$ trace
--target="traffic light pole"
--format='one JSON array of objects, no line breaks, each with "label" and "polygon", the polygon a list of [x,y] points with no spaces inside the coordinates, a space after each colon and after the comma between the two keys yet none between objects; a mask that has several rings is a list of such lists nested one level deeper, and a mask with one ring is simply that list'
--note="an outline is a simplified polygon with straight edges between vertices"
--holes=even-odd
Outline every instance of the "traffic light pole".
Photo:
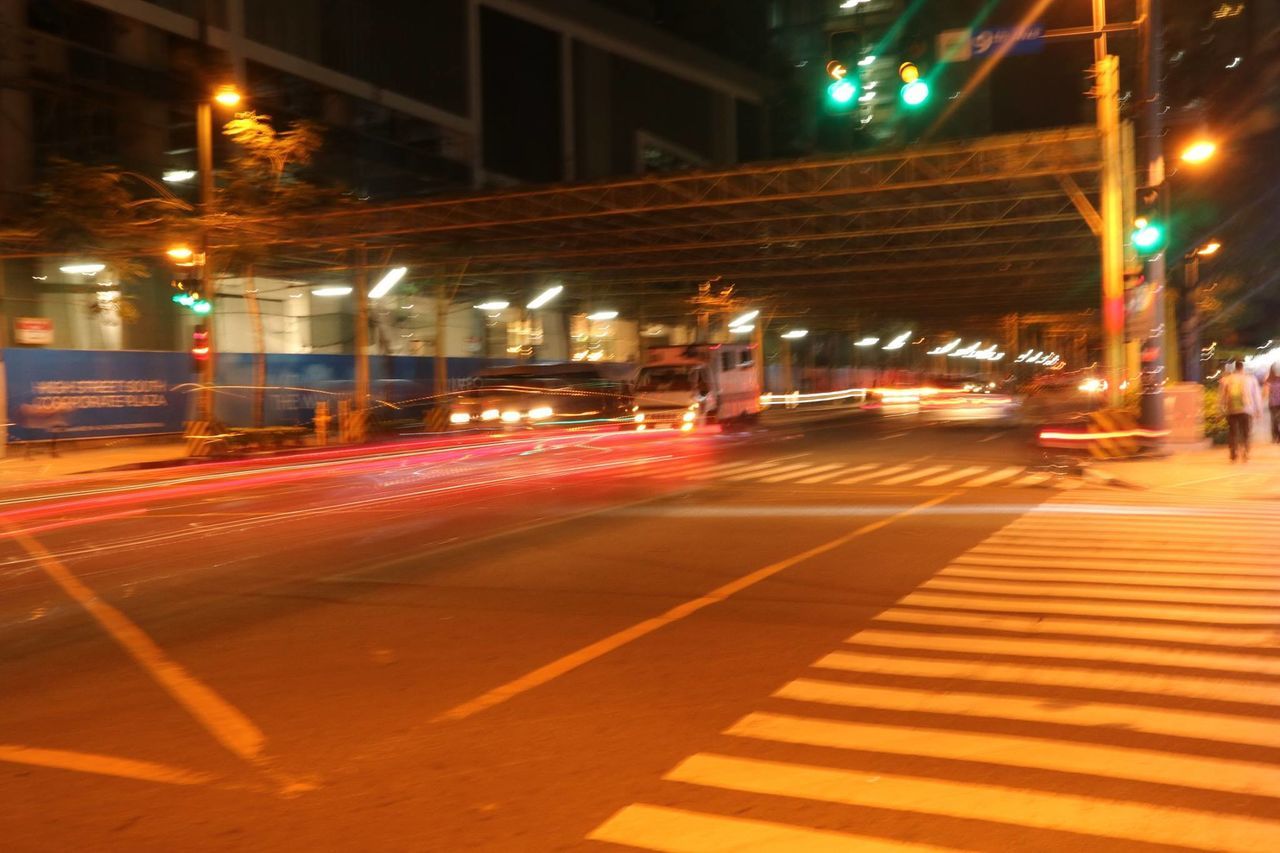
[{"label": "traffic light pole", "polygon": [[1105,375],[1108,384],[1107,399],[1111,406],[1119,405],[1122,396],[1121,387],[1125,377],[1125,358],[1124,345],[1125,329],[1122,178],[1118,80],[1118,57],[1106,54],[1102,44],[1103,54],[1096,63],[1097,111],[1103,158],[1100,196],[1102,291],[1103,360]]},{"label": "traffic light pole", "polygon": [[[1150,313],[1144,326],[1144,339],[1141,351],[1141,398],[1140,421],[1143,427],[1150,430],[1162,430],[1165,425],[1163,388],[1166,380],[1166,342],[1169,336],[1165,305],[1166,297],[1166,247],[1162,247],[1145,261],[1145,282],[1151,292]],[[1156,189],[1165,215],[1165,229],[1170,228],[1167,213],[1169,209],[1168,182],[1165,175],[1163,151],[1163,102],[1161,86],[1162,39],[1161,0],[1141,0],[1139,7],[1144,24],[1142,41],[1143,59],[1144,118],[1148,158],[1148,185]]]}]

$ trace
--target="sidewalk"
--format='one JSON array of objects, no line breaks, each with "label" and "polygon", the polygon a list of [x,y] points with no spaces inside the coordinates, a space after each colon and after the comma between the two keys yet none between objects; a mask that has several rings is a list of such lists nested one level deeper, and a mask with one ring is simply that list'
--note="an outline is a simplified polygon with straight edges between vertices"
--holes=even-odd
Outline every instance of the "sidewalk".
[{"label": "sidewalk", "polygon": [[60,443],[57,457],[50,457],[47,445],[42,443],[34,449],[30,458],[24,458],[22,447],[11,445],[8,449],[9,455],[0,458],[0,485],[22,485],[62,479],[81,474],[89,474],[121,466],[170,461],[176,462],[186,458],[186,446],[183,440],[140,443],[122,443],[117,446],[78,448],[71,442]]},{"label": "sidewalk", "polygon": [[1181,451],[1164,458],[1111,461],[1094,465],[1094,469],[1105,477],[1113,477],[1122,484],[1164,493],[1224,499],[1259,500],[1280,500],[1280,445],[1272,444],[1266,434],[1259,436],[1255,434],[1250,461],[1231,463],[1226,446]]}]

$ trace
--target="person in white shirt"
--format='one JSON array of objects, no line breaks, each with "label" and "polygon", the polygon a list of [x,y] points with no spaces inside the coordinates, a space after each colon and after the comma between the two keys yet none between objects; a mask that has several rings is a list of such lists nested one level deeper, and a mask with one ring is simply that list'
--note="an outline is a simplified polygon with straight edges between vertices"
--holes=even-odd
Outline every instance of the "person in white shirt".
[{"label": "person in white shirt", "polygon": [[1234,363],[1234,371],[1221,379],[1219,389],[1220,403],[1228,421],[1230,457],[1233,462],[1239,457],[1247,463],[1249,456],[1249,445],[1252,420],[1264,410],[1259,384],[1254,376],[1245,370],[1243,360],[1237,359]]}]

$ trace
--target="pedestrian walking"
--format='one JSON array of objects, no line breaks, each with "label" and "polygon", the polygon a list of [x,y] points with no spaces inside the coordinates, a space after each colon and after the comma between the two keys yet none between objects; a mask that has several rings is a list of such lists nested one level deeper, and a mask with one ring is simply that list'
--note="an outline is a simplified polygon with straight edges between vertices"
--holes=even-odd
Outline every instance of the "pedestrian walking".
[{"label": "pedestrian walking", "polygon": [[1246,370],[1242,359],[1235,359],[1234,371],[1224,376],[1220,382],[1219,393],[1221,406],[1227,418],[1230,454],[1231,461],[1236,461],[1238,457],[1243,461],[1248,462],[1250,435],[1252,422],[1264,409],[1258,380]]},{"label": "pedestrian walking", "polygon": [[1268,396],[1272,442],[1280,445],[1280,368],[1273,364],[1266,381]]}]

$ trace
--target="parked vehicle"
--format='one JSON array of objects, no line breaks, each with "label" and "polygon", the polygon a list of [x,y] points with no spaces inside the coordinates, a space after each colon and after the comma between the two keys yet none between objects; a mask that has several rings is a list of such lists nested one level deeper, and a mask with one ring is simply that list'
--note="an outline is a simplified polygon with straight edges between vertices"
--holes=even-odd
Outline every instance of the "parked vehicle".
[{"label": "parked vehicle", "polygon": [[536,425],[578,425],[611,422],[626,422],[631,416],[633,399],[628,378],[635,368],[628,366],[568,363],[530,364],[490,368],[481,371],[471,380],[467,389],[456,394],[449,402],[449,421],[451,429],[528,427]]},{"label": "parked vehicle", "polygon": [[743,344],[694,344],[651,349],[637,376],[635,386],[634,424],[637,429],[674,428],[690,431],[701,425],[711,423],[728,424],[755,421],[761,410],[761,391],[754,347]]}]

